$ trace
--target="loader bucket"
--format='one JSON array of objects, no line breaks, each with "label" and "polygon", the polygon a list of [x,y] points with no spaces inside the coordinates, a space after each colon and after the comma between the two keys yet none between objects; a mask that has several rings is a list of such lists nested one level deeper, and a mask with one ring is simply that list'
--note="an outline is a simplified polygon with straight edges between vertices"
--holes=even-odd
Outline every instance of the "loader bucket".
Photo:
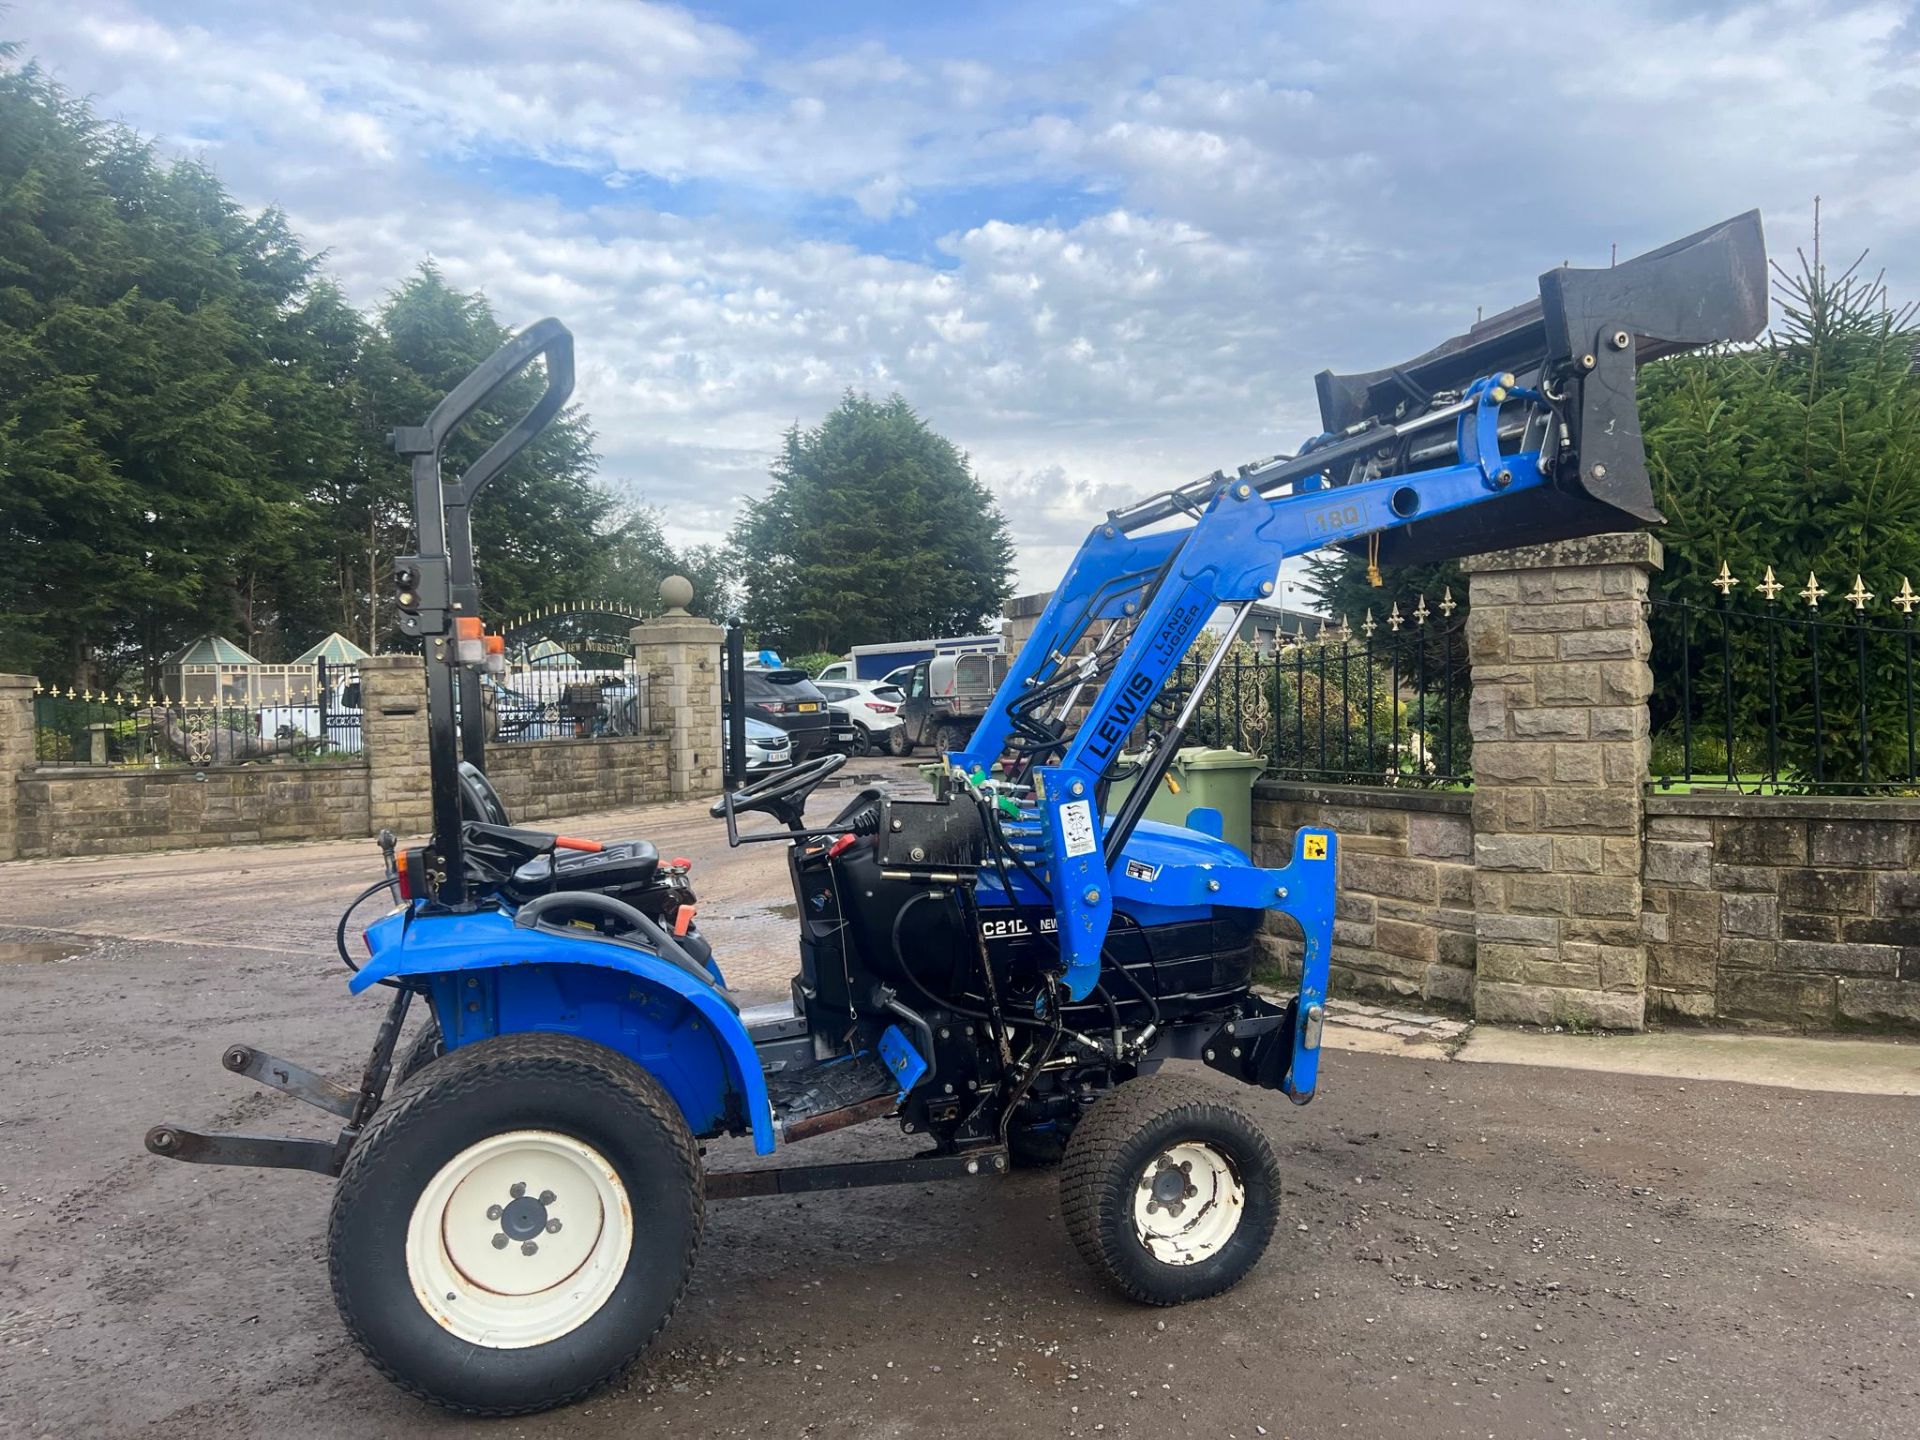
[{"label": "loader bucket", "polygon": [[[1476,323],[1469,331],[1399,366],[1362,374],[1321,373],[1316,380],[1324,428],[1333,436],[1370,423],[1398,424],[1445,403],[1478,378],[1510,371],[1522,387],[1545,388],[1560,398],[1560,436],[1546,435],[1547,422],[1536,416],[1532,435],[1519,420],[1502,435],[1504,450],[1539,447],[1554,483],[1497,503],[1414,521],[1379,536],[1380,563],[1414,563],[1660,524],[1646,464],[1636,398],[1636,367],[1656,358],[1719,342],[1753,340],[1765,326],[1767,310],[1767,265],[1759,211],[1749,212],[1607,269],[1558,268],[1539,277],[1539,298]],[[1334,483],[1455,464],[1455,448],[1445,441],[1366,457]]]}]

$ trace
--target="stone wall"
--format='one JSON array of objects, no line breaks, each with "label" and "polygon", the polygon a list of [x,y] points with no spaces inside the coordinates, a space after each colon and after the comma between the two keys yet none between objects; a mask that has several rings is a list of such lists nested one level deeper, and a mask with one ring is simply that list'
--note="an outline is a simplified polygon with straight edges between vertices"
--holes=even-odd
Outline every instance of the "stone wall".
[{"label": "stone wall", "polygon": [[[1474,978],[1473,835],[1468,794],[1321,786],[1262,780],[1255,786],[1254,847],[1263,864],[1280,865],[1292,854],[1294,831],[1306,824],[1331,826],[1339,837],[1339,894],[1331,963],[1334,994],[1373,994],[1455,1006],[1470,1005]],[[1265,945],[1286,973],[1298,974],[1298,944],[1291,924],[1271,915]]]},{"label": "stone wall", "polygon": [[1775,1022],[1815,1028],[1858,1026],[1920,1028],[1920,809],[1914,801],[1719,795],[1650,796],[1643,866],[1650,954],[1649,1005],[1657,1014],[1691,1019]]},{"label": "stone wall", "polygon": [[487,775],[517,824],[671,799],[665,735],[641,737],[539,741],[491,746],[487,751]]},{"label": "stone wall", "polygon": [[127,853],[158,849],[295,840],[333,839],[369,835],[369,771],[365,763],[317,763],[139,770],[51,767],[31,772],[11,786],[15,796],[18,858]]},{"label": "stone wall", "polygon": [[[50,766],[29,772],[9,788],[16,808],[16,858],[38,858],[261,842],[362,837],[378,832],[369,805],[375,776],[364,761],[140,770]],[[670,799],[664,735],[610,739],[541,741],[489,747],[487,772],[517,823]],[[408,796],[406,809],[390,802],[383,823],[404,835],[420,834],[427,826],[424,797],[398,785],[388,793]]]},{"label": "stone wall", "polygon": [[1033,632],[1051,597],[1051,591],[1011,598],[1003,607],[1004,621],[1003,637],[1010,663],[1020,652]]},{"label": "stone wall", "polygon": [[[32,678],[0,674],[0,860],[118,853],[178,847],[368,836],[384,829],[412,838],[431,826],[424,669],[418,656],[378,656],[361,661],[363,751],[347,761],[148,769],[35,765]],[[718,792],[718,628],[680,615],[652,622],[635,633],[636,647],[655,684],[648,697],[653,732],[642,736],[497,744],[487,749],[487,769],[514,817],[528,821]]]}]

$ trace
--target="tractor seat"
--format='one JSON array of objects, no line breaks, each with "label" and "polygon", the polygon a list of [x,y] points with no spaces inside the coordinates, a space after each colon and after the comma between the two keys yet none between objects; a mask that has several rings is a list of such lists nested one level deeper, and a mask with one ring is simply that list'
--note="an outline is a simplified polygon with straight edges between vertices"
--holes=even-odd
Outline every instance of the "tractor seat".
[{"label": "tractor seat", "polygon": [[[550,890],[611,892],[651,884],[658,870],[659,858],[655,845],[641,839],[608,844],[601,851],[592,853],[566,852],[557,857],[540,855],[516,868],[513,878],[514,887],[536,894]],[[504,803],[480,769],[464,760],[459,766],[460,788],[463,818],[470,822],[505,826],[511,824]]]},{"label": "tractor seat", "polygon": [[656,845],[644,840],[631,840],[606,845],[599,853],[561,853],[557,859],[542,854],[516,868],[513,878],[515,887],[533,891],[611,891],[651,884],[660,865]]}]

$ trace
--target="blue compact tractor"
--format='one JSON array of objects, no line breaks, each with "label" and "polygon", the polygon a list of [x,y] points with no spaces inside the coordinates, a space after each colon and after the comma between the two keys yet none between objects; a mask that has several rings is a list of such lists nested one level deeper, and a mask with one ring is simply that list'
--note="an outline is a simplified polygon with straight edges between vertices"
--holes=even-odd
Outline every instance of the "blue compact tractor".
[{"label": "blue compact tractor", "polygon": [[[1281,1175],[1269,1136],[1205,1070],[1306,1103],[1319,1083],[1339,841],[1326,829],[1300,829],[1285,864],[1269,869],[1224,841],[1204,810],[1179,829],[1142,818],[1210,679],[1165,706],[1167,681],[1216,610],[1238,613],[1272,592],[1281,560],[1322,546],[1368,544],[1384,559],[1426,559],[1656,522],[1636,417],[1636,364],[1682,348],[1755,335],[1764,322],[1766,270],[1759,221],[1752,213],[1610,269],[1548,271],[1533,299],[1406,363],[1369,374],[1319,376],[1324,431],[1298,452],[1215,474],[1113,513],[1088,537],[981,722],[925,799],[863,787],[829,812],[807,801],[845,758],[827,754],[733,790],[712,807],[732,843],[783,843],[799,919],[790,999],[743,1007],[694,916],[687,873],[642,838],[601,845],[516,826],[485,779],[482,679],[488,660],[471,538],[470,509],[489,481],[560,410],[572,388],[572,338],[556,320],[541,321],[503,347],[394,444],[410,461],[418,553],[395,562],[398,611],[425,654],[433,830],[360,897],[392,897],[347,988],[389,1001],[367,1066],[349,1086],[243,1045],[224,1064],[340,1117],[335,1140],[208,1134],[165,1123],[146,1135],[153,1154],[198,1163],[302,1168],[336,1178],[328,1236],[332,1285],[344,1325],[376,1367],[417,1397],[476,1416],[529,1412],[578,1399],[621,1372],[666,1324],[691,1275],[708,1201],[909,1182],[988,1183],[1016,1166],[1058,1164],[1064,1228],[1094,1273],[1133,1301],[1166,1306],[1218,1294],[1245,1276],[1267,1249],[1281,1205]],[[912,1158],[708,1169],[701,1141],[744,1136],[760,1156],[854,1124],[896,1125],[924,1145]],[[448,435],[541,361],[545,394],[456,481],[440,473]],[[1302,942],[1298,990],[1275,1002],[1251,988],[1257,939],[1270,911],[1286,917]],[[413,1008],[427,1019],[400,1048]]]}]

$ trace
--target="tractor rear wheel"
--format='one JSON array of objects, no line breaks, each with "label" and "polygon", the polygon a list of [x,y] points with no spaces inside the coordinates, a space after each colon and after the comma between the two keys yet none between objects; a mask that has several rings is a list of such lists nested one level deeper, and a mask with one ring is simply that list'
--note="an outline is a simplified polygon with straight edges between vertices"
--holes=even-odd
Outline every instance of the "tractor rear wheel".
[{"label": "tractor rear wheel", "polygon": [[504,1416],[534,1412],[577,1400],[621,1373],[666,1323],[687,1285],[705,1217],[701,1169],[695,1145],[678,1107],[652,1076],[611,1050],[571,1036],[523,1033],[476,1042],[433,1062],[382,1106],[349,1155],[335,1195],[329,1230],[330,1268],[335,1301],[352,1337],[376,1367],[412,1395],[466,1415]]},{"label": "tractor rear wheel", "polygon": [[1216,1087],[1194,1077],[1163,1073],[1124,1083],[1082,1117],[1067,1142],[1061,1178],[1062,1215],[1077,1250],[1103,1281],[1130,1299],[1150,1305],[1171,1305],[1219,1294],[1243,1279],[1265,1252],[1278,1216],[1281,1188],[1277,1162],[1263,1131]]},{"label": "tractor rear wheel", "polygon": [[397,1086],[446,1053],[437,1018],[430,1015],[406,1050],[393,1072],[393,1083]]}]

